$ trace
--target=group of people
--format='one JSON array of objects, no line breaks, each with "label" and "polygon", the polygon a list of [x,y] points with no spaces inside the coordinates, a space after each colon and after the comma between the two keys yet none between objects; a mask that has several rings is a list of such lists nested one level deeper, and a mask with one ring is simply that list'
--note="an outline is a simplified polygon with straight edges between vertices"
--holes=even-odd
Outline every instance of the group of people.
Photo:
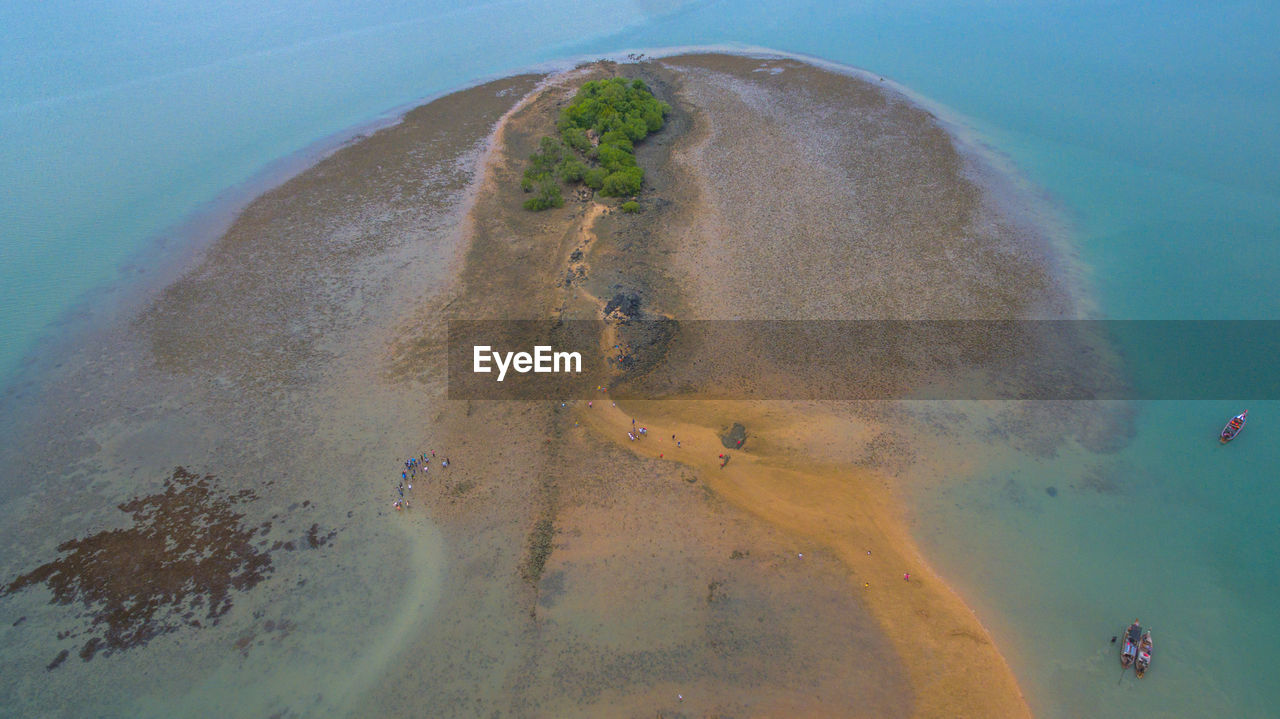
[{"label": "group of people", "polygon": [[[406,491],[413,491],[413,481],[420,469],[424,476],[429,472],[429,467],[436,457],[434,450],[430,450],[405,460],[399,483],[397,487],[398,497],[393,502],[393,507],[397,510],[409,509],[409,502],[406,495]],[[449,459],[445,456],[441,461],[441,469],[449,467]]]},{"label": "group of people", "polygon": [[635,419],[632,419],[632,430],[627,433],[630,440],[634,441],[641,437],[647,436],[647,428],[642,426],[637,428]]}]

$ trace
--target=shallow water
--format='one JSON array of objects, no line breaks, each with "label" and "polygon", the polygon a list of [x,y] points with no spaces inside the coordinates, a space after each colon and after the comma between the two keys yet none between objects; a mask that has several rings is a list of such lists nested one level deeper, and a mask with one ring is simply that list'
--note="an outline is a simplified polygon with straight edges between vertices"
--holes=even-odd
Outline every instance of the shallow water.
[{"label": "shallow water", "polygon": [[[929,468],[934,479],[918,486],[916,530],[928,552],[984,619],[1021,679],[1036,711],[1049,716],[1129,716],[1138,702],[1152,716],[1269,716],[1280,699],[1271,677],[1280,659],[1275,647],[1280,636],[1271,607],[1280,583],[1280,572],[1270,560],[1280,548],[1273,518],[1278,500],[1266,470],[1278,459],[1274,445],[1244,434],[1225,448],[1216,441],[1217,424],[1237,411],[1238,402],[1138,402],[1137,438],[1121,451],[1106,455],[1066,446],[1053,457],[1038,457],[982,443],[990,462],[959,482],[942,466]],[[1136,616],[1153,632],[1156,650],[1151,671],[1140,681],[1120,670],[1117,648],[1108,641]],[[1250,403],[1250,417],[1272,415],[1276,402]]]},{"label": "shallow water", "polygon": [[[304,8],[207,3],[160,9],[141,3],[51,4],[0,7],[5,65],[0,82],[0,376],[10,377],[39,337],[58,336],[58,322],[90,289],[145,277],[165,229],[282,156],[427,95],[549,59],[673,45],[739,43],[807,54],[878,72],[956,111],[1063,209],[1102,316],[1117,318],[1279,318],[1280,303],[1280,140],[1272,121],[1280,112],[1280,59],[1273,51],[1280,9],[1259,3],[1001,3],[915,2],[887,9],[847,3],[635,3],[628,12],[609,6],[516,2],[452,9],[385,3],[375,11],[333,2]],[[1101,457],[1078,449],[1048,460],[990,447],[991,465],[919,494],[917,533],[995,634],[1037,709],[1052,716],[1123,714],[1141,704],[1167,716],[1266,715],[1280,700],[1271,677],[1280,665],[1280,621],[1270,609],[1280,587],[1274,514],[1280,493],[1265,477],[1280,451],[1265,438],[1277,403],[1248,402],[1253,422],[1240,440],[1223,449],[1211,438],[1227,418],[1247,406],[1241,402],[1151,402],[1138,405],[1137,436],[1124,450]],[[1136,614],[1156,630],[1156,664],[1141,684],[1121,680],[1108,638]]]}]

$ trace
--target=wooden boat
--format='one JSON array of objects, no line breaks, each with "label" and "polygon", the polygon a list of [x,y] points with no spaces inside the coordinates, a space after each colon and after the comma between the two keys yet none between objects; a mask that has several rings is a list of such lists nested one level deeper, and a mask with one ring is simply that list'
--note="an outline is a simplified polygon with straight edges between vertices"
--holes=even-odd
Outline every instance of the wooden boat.
[{"label": "wooden boat", "polygon": [[1222,431],[1220,437],[1220,442],[1224,444],[1235,438],[1244,427],[1247,420],[1248,411],[1246,410],[1230,420],[1226,426]]},{"label": "wooden boat", "polygon": [[1135,662],[1138,654],[1138,646],[1141,636],[1142,631],[1139,623],[1136,619],[1133,624],[1129,626],[1124,635],[1120,659],[1122,667],[1126,669]]},{"label": "wooden boat", "polygon": [[1137,657],[1135,663],[1135,673],[1137,677],[1141,678],[1151,663],[1151,654],[1153,646],[1151,635],[1149,630],[1143,633],[1139,643]]}]

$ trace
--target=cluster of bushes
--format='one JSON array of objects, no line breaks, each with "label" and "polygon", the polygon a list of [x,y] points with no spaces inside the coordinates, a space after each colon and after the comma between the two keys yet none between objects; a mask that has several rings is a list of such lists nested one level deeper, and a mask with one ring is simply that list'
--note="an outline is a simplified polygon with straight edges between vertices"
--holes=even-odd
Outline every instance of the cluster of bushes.
[{"label": "cluster of bushes", "polygon": [[642,185],[645,171],[636,164],[634,144],[662,128],[670,106],[654,97],[642,80],[621,78],[585,82],[569,106],[563,109],[557,124],[558,135],[541,138],[538,150],[531,155],[521,182],[522,189],[535,194],[523,204],[527,210],[540,210],[564,205],[560,183],[582,183],[606,196],[618,197],[636,194]]}]

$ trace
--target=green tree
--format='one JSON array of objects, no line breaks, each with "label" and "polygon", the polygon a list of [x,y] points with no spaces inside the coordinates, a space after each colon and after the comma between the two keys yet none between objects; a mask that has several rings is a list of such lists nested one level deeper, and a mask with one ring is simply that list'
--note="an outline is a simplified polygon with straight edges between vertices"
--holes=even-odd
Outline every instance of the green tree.
[{"label": "green tree", "polygon": [[585,175],[583,181],[589,187],[594,190],[600,190],[608,173],[602,168],[596,167],[588,170]]},{"label": "green tree", "polygon": [[600,139],[601,146],[607,145],[624,151],[630,153],[634,153],[634,146],[630,137],[624,132],[620,130],[611,130],[603,135]]},{"label": "green tree", "polygon": [[575,126],[569,126],[561,130],[561,137],[566,144],[575,151],[584,153],[591,149],[592,145],[583,128]]},{"label": "green tree", "polygon": [[627,167],[612,173],[605,177],[601,189],[601,194],[614,197],[633,195],[639,192],[643,179],[643,170],[638,167]]},{"label": "green tree", "polygon": [[[527,192],[537,192],[523,204],[532,211],[563,206],[563,199],[557,178],[570,183],[581,182],[607,196],[625,196],[638,193],[643,183],[644,171],[637,164],[634,145],[662,128],[671,107],[656,98],[641,79],[610,78],[584,83],[568,106],[562,109],[556,123],[557,135],[541,138],[521,179],[521,187]],[[594,132],[598,139],[593,145],[589,132]]]},{"label": "green tree", "polygon": [[545,209],[563,207],[564,201],[559,184],[549,178],[545,178],[538,186],[538,190],[535,196],[523,202],[523,207],[528,210],[540,211]]},{"label": "green tree", "polygon": [[566,157],[558,168],[557,173],[560,178],[566,182],[574,183],[582,181],[588,169],[584,163],[571,155]]},{"label": "green tree", "polygon": [[599,148],[598,159],[600,164],[607,172],[612,173],[636,164],[634,154],[626,151],[614,145],[606,145],[602,144]]}]

